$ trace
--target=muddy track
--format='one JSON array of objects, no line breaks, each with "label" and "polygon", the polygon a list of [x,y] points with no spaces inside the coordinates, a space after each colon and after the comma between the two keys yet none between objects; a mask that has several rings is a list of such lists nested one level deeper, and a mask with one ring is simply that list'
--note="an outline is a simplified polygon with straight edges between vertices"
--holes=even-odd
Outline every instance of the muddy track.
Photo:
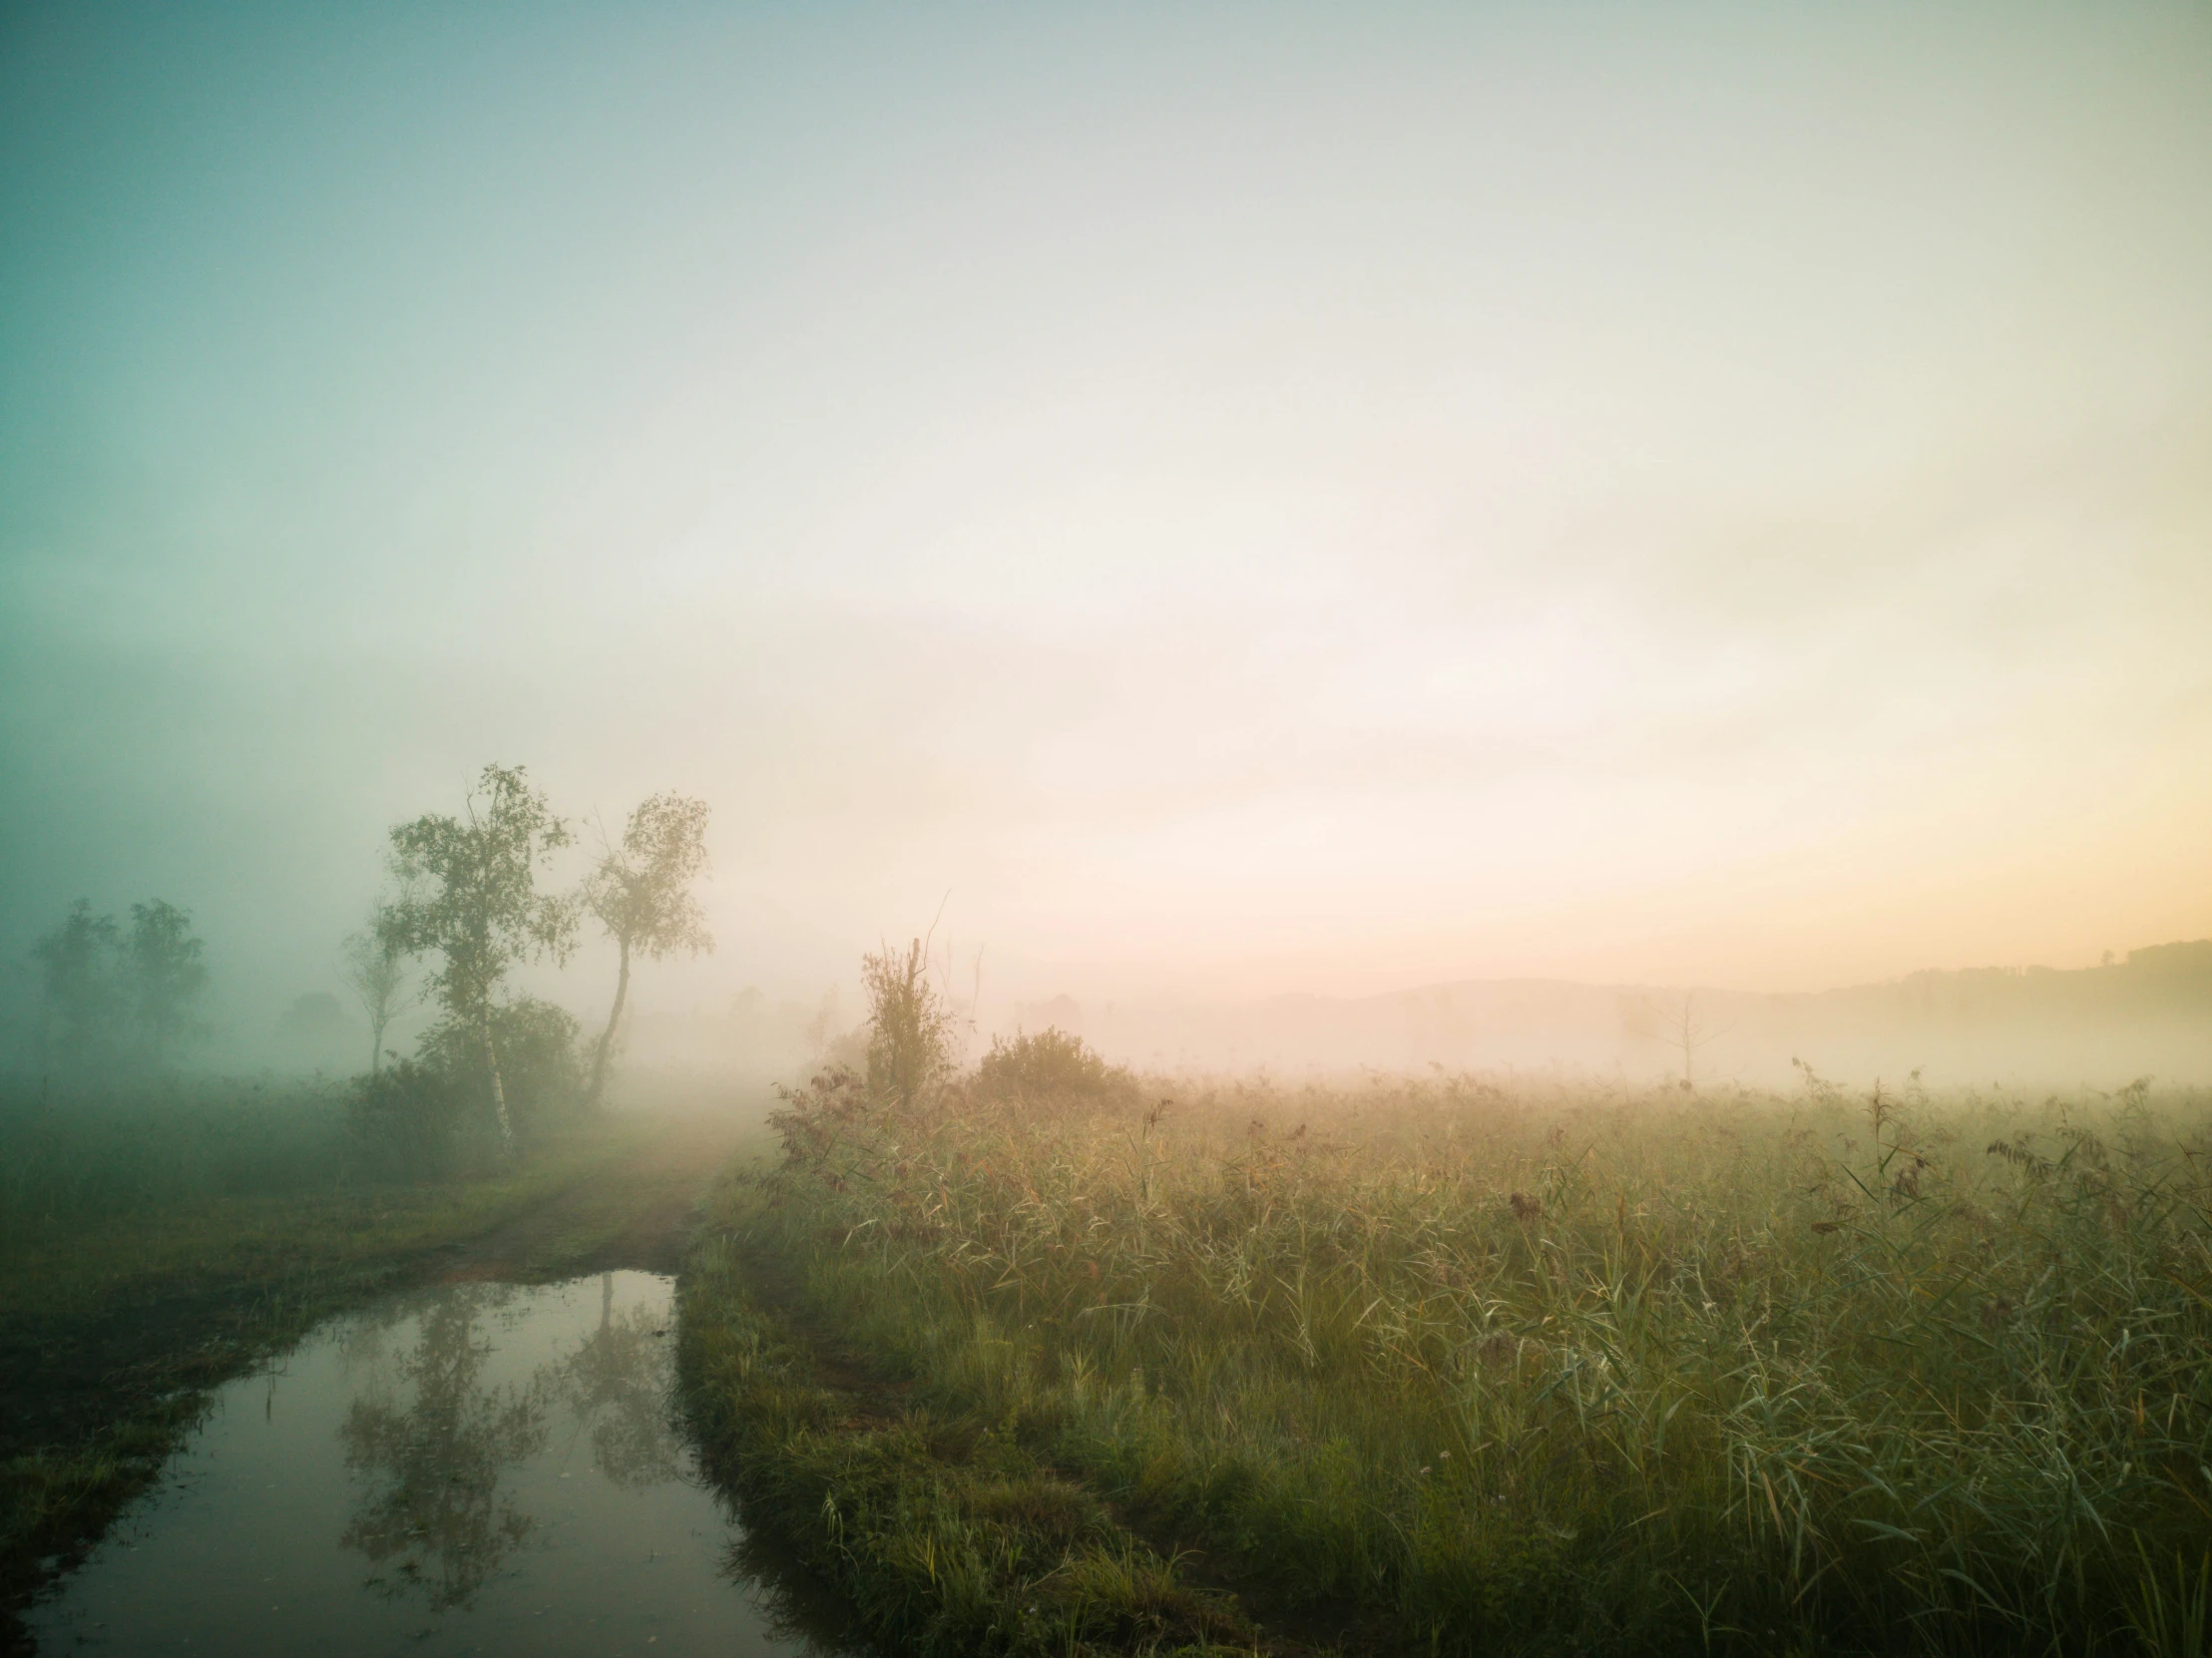
[{"label": "muddy track", "polygon": [[680,1267],[695,1208],[712,1181],[754,1130],[725,1116],[670,1117],[636,1154],[603,1169],[476,1240],[358,1263],[309,1285],[243,1281],[118,1305],[91,1323],[0,1331],[0,1461],[51,1452],[75,1456],[105,1446],[139,1468],[128,1484],[29,1548],[0,1558],[0,1655],[30,1651],[28,1636],[15,1614],[31,1595],[83,1555],[124,1500],[158,1470],[167,1446],[196,1420],[209,1391],[296,1339],[323,1318],[409,1284],[466,1280],[530,1282],[625,1268],[672,1274]]},{"label": "muddy track", "polygon": [[[222,1285],[152,1300],[132,1300],[89,1325],[19,1328],[0,1335],[0,1451],[12,1452],[78,1439],[118,1410],[154,1394],[215,1385],[236,1368],[240,1352],[273,1333],[279,1341],[291,1323],[279,1309],[300,1294],[280,1281]],[[344,1269],[314,1299],[339,1302],[422,1279],[531,1280],[623,1268],[672,1273],[679,1268],[692,1208],[745,1135],[725,1122],[703,1117],[674,1120],[635,1157],[602,1170],[482,1238]]]},{"label": "muddy track", "polygon": [[747,1131],[719,1117],[677,1118],[636,1158],[601,1173],[479,1239],[437,1252],[442,1258],[432,1276],[440,1281],[522,1281],[622,1269],[673,1274],[680,1268],[694,1209],[710,1183],[743,1142]]}]

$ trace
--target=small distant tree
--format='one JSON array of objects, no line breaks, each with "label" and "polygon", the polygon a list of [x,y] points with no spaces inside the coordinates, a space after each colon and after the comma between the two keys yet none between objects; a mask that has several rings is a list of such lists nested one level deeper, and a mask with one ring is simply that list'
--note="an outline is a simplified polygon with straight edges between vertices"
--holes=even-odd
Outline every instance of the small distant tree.
[{"label": "small distant tree", "polygon": [[115,967],[121,941],[114,916],[95,916],[86,898],[74,902],[61,924],[37,941],[32,954],[40,963],[45,1010],[44,1045],[50,1057],[68,1067],[87,1068],[109,1045],[113,1036],[121,1002]]},{"label": "small distant tree", "polygon": [[669,793],[652,796],[632,812],[620,845],[607,847],[585,883],[581,901],[619,948],[619,972],[612,1012],[595,1047],[588,1093],[590,1104],[599,1104],[612,1051],[626,1005],[634,956],[657,960],[676,950],[711,953],[714,945],[690,886],[707,868],[704,834],[710,810],[704,802]]},{"label": "small distant tree", "polygon": [[131,906],[131,928],[126,935],[114,917],[94,915],[88,900],[78,899],[58,927],[37,942],[33,954],[41,964],[46,1017],[45,1043],[49,1055],[68,1067],[81,1069],[133,1059],[152,1065],[168,1063],[193,1030],[190,1013],[208,984],[203,942],[193,933],[191,912],[160,899]]},{"label": "small distant tree", "polygon": [[802,1033],[807,1042],[811,1059],[818,1064],[826,1057],[838,1034],[840,997],[836,986],[825,991],[813,1015],[802,1027]]},{"label": "small distant tree", "polygon": [[395,923],[393,904],[378,904],[372,911],[367,930],[347,936],[341,947],[341,978],[363,1008],[371,1029],[371,1076],[380,1071],[384,1035],[391,1022],[422,1003],[424,991],[411,975],[403,932]]},{"label": "small distant tree", "polygon": [[191,1010],[207,987],[208,971],[203,961],[204,943],[192,932],[190,912],[164,900],[132,905],[132,925],[128,948],[129,990],[141,1053],[153,1064],[167,1064],[191,1029]]},{"label": "small distant tree", "polygon": [[871,1093],[908,1108],[943,1081],[952,1070],[956,1016],[931,982],[923,942],[917,938],[905,954],[886,949],[864,957],[862,975],[871,1010],[866,1079]]},{"label": "small distant tree", "polygon": [[1657,1022],[1669,1045],[1678,1048],[1682,1056],[1681,1088],[1694,1089],[1694,1070],[1697,1054],[1719,1036],[1726,1034],[1726,1028],[1715,1029],[1698,1013],[1695,991],[1684,992],[1679,1004],[1658,1011]]},{"label": "small distant tree", "polygon": [[543,794],[530,788],[523,767],[486,766],[461,818],[433,813],[392,828],[390,861],[404,894],[387,911],[389,934],[408,956],[437,952],[441,963],[429,982],[453,1025],[474,1034],[482,1048],[492,1107],[505,1145],[511,1153],[516,1141],[502,1081],[493,1026],[494,1003],[511,968],[542,956],[564,961],[574,944],[577,919],[574,904],[537,890],[537,876],[572,837]]}]

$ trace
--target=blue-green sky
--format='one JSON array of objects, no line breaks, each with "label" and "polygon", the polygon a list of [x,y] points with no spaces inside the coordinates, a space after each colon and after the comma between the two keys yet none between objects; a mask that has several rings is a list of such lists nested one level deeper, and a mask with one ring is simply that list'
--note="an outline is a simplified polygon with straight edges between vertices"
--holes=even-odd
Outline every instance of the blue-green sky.
[{"label": "blue-green sky", "polygon": [[1518,974],[1804,988],[1957,963],[2083,960],[2212,927],[2212,10],[2014,4],[1966,6],[6,6],[0,25],[0,761],[8,781],[0,952],[15,963],[71,896],[193,906],[246,1021],[293,990],[331,987],[331,947],[369,899],[386,825],[457,801],[483,761],[525,762],[569,809],[617,818],[645,791],[676,787],[714,804],[716,960],[641,988],[646,998],[818,985],[936,910],[1018,990],[1233,997]]}]

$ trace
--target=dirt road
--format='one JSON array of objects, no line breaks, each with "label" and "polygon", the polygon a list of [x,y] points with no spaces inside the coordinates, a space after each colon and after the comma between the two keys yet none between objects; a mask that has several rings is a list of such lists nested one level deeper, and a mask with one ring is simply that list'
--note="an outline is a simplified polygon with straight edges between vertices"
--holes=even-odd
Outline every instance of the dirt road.
[{"label": "dirt road", "polygon": [[691,1212],[711,1182],[741,1149],[768,1144],[758,1126],[722,1116],[668,1117],[666,1127],[637,1157],[609,1169],[490,1234],[446,1251],[452,1257],[435,1275],[445,1281],[472,1280],[519,1281],[627,1268],[672,1274],[680,1267]]},{"label": "dirt road", "polygon": [[208,1391],[290,1344],[322,1319],[411,1282],[465,1280],[541,1281],[625,1267],[673,1274],[680,1266],[693,1207],[735,1155],[770,1142],[751,1113],[655,1114],[641,1120],[638,1146],[496,1229],[464,1241],[379,1252],[370,1211],[344,1253],[310,1264],[273,1253],[274,1267],[242,1275],[212,1271],[157,1295],[141,1291],[0,1330],[0,1656],[29,1651],[29,1636],[17,1613],[42,1586],[70,1568],[131,1498],[155,1479],[169,1453],[197,1421]]}]

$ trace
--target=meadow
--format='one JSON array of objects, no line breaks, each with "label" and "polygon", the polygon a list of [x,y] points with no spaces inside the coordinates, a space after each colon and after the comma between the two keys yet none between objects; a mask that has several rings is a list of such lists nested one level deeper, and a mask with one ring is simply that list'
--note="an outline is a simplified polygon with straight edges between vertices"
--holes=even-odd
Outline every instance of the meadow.
[{"label": "meadow", "polygon": [[786,1098],[780,1163],[732,1177],[716,1199],[686,1284],[686,1374],[694,1418],[746,1462],[732,1476],[887,1633],[916,1650],[1038,1652],[1122,1647],[1473,1652],[2204,1652],[2212,1571],[2212,1096],[2130,1086],[2041,1097],[1832,1085],[1809,1070],[1789,1095],[1437,1074],[1312,1087],[1260,1079],[1139,1082],[1055,1037],[1023,1063],[905,1088],[831,1069]]}]

